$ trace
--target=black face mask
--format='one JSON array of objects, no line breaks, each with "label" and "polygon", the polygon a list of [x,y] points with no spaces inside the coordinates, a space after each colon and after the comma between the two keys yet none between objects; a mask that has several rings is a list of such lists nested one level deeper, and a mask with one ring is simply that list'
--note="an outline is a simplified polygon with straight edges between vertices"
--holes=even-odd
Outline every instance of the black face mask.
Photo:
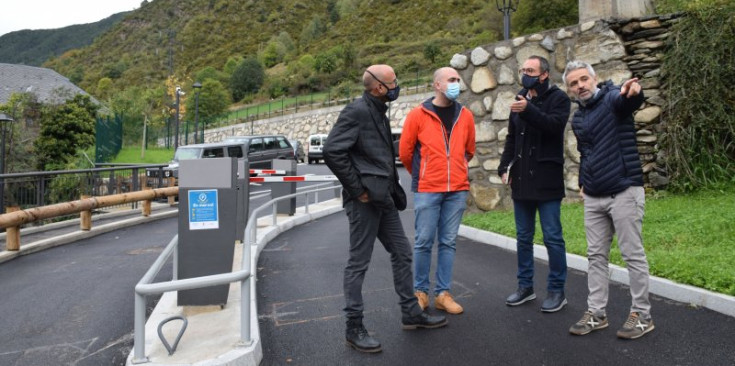
[{"label": "black face mask", "polygon": [[388,90],[385,96],[388,101],[394,101],[399,97],[400,91],[400,86],[396,84],[396,87],[392,89],[388,89]]},{"label": "black face mask", "polygon": [[399,97],[400,91],[400,86],[399,86],[396,81],[396,87],[392,89],[387,86],[384,82],[379,79],[371,72],[367,70],[365,71],[368,73],[377,81],[387,89],[387,92],[385,96],[386,100],[390,102],[394,101]]}]

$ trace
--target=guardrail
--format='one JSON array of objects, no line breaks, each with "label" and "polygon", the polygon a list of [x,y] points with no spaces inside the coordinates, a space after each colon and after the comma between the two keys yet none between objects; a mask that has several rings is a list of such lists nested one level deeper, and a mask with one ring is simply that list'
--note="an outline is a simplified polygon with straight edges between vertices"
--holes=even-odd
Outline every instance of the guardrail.
[{"label": "guardrail", "polygon": [[[341,186],[336,186],[331,183],[325,183],[331,186],[282,196],[270,200],[252,211],[245,229],[243,253],[241,265],[241,270],[232,272],[180,280],[177,278],[178,258],[175,254],[178,243],[178,234],[173,238],[135,287],[134,343],[132,363],[137,364],[149,362],[145,354],[145,297],[151,295],[158,295],[167,292],[194,289],[226,284],[241,281],[240,291],[241,299],[240,323],[241,327],[239,345],[246,346],[252,344],[250,329],[251,310],[250,303],[251,289],[254,293],[251,269],[257,264],[258,250],[252,255],[252,245],[257,246],[257,216],[271,205],[273,212],[273,225],[277,224],[276,217],[277,203],[282,200],[294,198],[301,195],[305,196],[305,213],[309,213],[309,195],[313,193],[316,204],[318,200],[318,194],[322,191],[341,189]],[[165,282],[151,283],[155,277],[173,253],[173,280]]]},{"label": "guardrail", "polygon": [[14,211],[0,215],[0,228],[7,229],[6,241],[6,251],[16,251],[20,249],[20,225],[50,218],[73,214],[80,213],[80,229],[87,231],[91,229],[91,217],[93,209],[108,207],[134,202],[144,201],[142,212],[143,216],[149,216],[151,212],[151,201],[157,198],[178,196],[178,187],[171,187],[167,188],[149,189],[141,191],[97,197],[84,197],[79,200],[51,205],[31,208],[23,210],[9,209]]}]

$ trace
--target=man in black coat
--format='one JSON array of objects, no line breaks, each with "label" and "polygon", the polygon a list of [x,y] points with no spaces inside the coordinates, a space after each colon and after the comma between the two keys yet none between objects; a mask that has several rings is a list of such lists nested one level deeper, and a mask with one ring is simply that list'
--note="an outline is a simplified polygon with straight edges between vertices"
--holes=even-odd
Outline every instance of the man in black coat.
[{"label": "man in black coat", "polygon": [[549,263],[549,273],[547,279],[547,297],[540,308],[544,312],[555,312],[562,309],[567,303],[564,292],[567,270],[565,245],[560,218],[560,205],[565,193],[563,166],[564,129],[569,117],[571,103],[567,95],[556,86],[549,83],[549,63],[544,57],[531,56],[524,63],[520,71],[523,88],[516,96],[517,101],[512,104],[507,137],[498,172],[503,182],[511,185],[517,236],[518,289],[506,299],[507,306],[517,306],[536,298],[533,287],[534,265],[533,245],[536,212],[538,211],[543,235],[543,241],[548,253]]},{"label": "man in black coat", "polygon": [[349,258],[344,274],[345,311],[347,319],[346,342],[352,347],[361,352],[378,352],[382,350],[379,341],[369,335],[363,324],[363,310],[362,285],[372,254],[375,238],[379,239],[391,256],[395,291],[399,295],[402,314],[402,327],[406,330],[421,328],[436,328],[448,324],[445,316],[432,316],[422,310],[413,292],[412,249],[404,232],[398,210],[406,208],[406,196],[398,181],[393,147],[386,103],[395,100],[400,92],[394,70],[389,65],[372,65],[365,70],[363,77],[364,91],[363,96],[346,106],[341,112],[325,143],[323,150],[325,162],[342,184],[343,203],[350,225],[350,237]]}]

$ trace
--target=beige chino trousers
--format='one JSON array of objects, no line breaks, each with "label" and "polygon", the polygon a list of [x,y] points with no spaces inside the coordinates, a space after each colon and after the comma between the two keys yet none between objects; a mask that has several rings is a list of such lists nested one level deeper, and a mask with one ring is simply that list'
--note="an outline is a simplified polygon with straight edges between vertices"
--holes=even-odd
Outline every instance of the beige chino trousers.
[{"label": "beige chino trousers", "polygon": [[584,195],[584,213],[586,234],[588,246],[588,286],[589,290],[588,303],[589,310],[597,316],[606,316],[605,309],[608,301],[609,291],[609,256],[613,235],[617,235],[618,243],[622,256],[628,268],[630,289],[632,300],[631,312],[639,312],[645,320],[650,317],[649,283],[649,267],[643,245],[641,232],[645,206],[645,195],[643,187],[633,186],[612,196],[593,197],[588,195]]}]

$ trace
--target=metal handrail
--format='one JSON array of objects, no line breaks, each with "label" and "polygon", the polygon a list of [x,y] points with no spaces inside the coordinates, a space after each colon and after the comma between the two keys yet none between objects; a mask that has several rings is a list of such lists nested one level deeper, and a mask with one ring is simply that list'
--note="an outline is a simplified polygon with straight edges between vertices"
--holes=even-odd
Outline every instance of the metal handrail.
[{"label": "metal handrail", "polygon": [[[251,270],[257,260],[257,249],[255,255],[250,254],[252,245],[256,245],[257,215],[269,205],[273,206],[281,200],[293,198],[301,195],[305,195],[305,212],[308,213],[309,201],[308,195],[313,193],[317,196],[319,191],[331,190],[341,188],[330,183],[329,187],[291,194],[272,199],[252,211],[245,229],[245,233],[241,270],[234,272],[177,280],[178,257],[175,250],[178,244],[178,235],[174,236],[156,260],[135,287],[134,344],[132,364],[148,363],[148,359],[145,355],[145,316],[146,304],[145,297],[149,295],[156,295],[171,291],[178,291],[227,284],[233,282],[241,282],[241,309],[240,313],[241,319],[240,345],[247,346],[252,344],[250,332],[250,308],[251,290],[253,283]],[[174,254],[174,268],[172,281],[156,283],[151,283],[160,271],[165,263],[172,254]],[[273,226],[277,223],[274,215]]]}]

